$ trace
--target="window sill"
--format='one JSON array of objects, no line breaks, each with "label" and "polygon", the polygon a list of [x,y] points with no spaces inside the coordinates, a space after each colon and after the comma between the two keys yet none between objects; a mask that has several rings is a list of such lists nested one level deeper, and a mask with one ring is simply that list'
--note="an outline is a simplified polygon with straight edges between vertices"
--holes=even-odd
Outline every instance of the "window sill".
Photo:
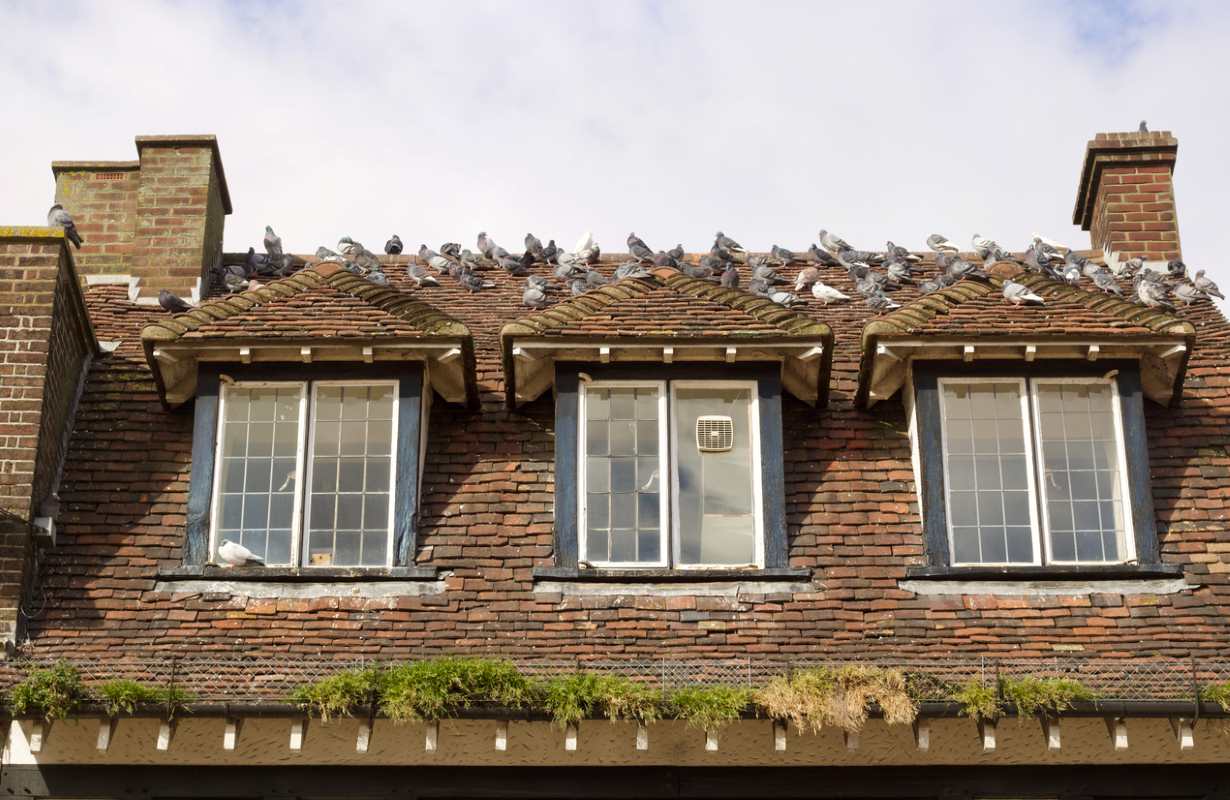
[{"label": "window sill", "polygon": [[709,583],[726,581],[735,582],[810,580],[813,571],[806,568],[721,569],[680,570],[665,568],[641,569],[608,569],[565,567],[534,567],[532,574],[534,581],[560,581],[614,583]]},{"label": "window sill", "polygon": [[433,567],[262,567],[237,567],[227,568],[214,565],[182,566],[158,571],[158,580],[182,580],[205,579],[275,583],[313,583],[336,582],[340,583],[406,581],[433,581],[437,579],[437,569]]},{"label": "window sill", "polygon": [[1107,580],[1165,578],[1181,578],[1185,574],[1181,566],[1168,564],[1116,564],[1112,565],[1072,565],[1013,567],[959,567],[937,566],[911,567],[907,569],[907,579],[914,580],[1020,581],[1029,580]]}]

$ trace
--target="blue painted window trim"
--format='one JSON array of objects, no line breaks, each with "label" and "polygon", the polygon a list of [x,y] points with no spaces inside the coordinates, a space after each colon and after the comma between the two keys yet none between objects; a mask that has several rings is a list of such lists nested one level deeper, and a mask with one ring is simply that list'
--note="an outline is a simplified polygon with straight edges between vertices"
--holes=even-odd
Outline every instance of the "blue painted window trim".
[{"label": "blue painted window trim", "polygon": [[423,365],[409,362],[396,365],[324,365],[317,367],[290,365],[202,365],[199,370],[194,412],[192,468],[189,491],[187,527],[183,561],[187,566],[200,566],[209,562],[210,515],[215,467],[219,401],[220,375],[226,375],[237,381],[256,381],[397,380],[399,388],[396,453],[397,465],[394,492],[393,567],[414,566],[419,496],[424,393]]},{"label": "blue painted window trim", "polygon": [[[939,404],[938,379],[942,377],[1004,377],[1021,378],[1101,376],[1117,370],[1116,382],[1124,437],[1123,442],[1128,474],[1128,499],[1130,503],[1137,563],[1143,566],[1161,565],[1152,493],[1139,364],[1134,361],[1116,361],[1089,363],[1062,362],[1024,365],[1020,362],[978,362],[974,364],[947,362],[916,362],[913,368],[915,414],[919,441],[922,510],[928,564],[932,567],[951,567],[951,557],[948,538],[942,447],[942,418]],[[1044,565],[1018,568],[1034,572],[1045,570],[1068,572],[1104,565]],[[995,567],[1009,573],[1014,567]]]},{"label": "blue painted window trim", "polygon": [[788,543],[785,508],[780,366],[774,363],[712,367],[700,365],[601,365],[557,362],[555,369],[555,559],[557,568],[577,569],[579,556],[578,501],[579,373],[584,372],[595,379],[696,380],[755,380],[757,384],[760,434],[762,519],[765,570],[788,567]]}]

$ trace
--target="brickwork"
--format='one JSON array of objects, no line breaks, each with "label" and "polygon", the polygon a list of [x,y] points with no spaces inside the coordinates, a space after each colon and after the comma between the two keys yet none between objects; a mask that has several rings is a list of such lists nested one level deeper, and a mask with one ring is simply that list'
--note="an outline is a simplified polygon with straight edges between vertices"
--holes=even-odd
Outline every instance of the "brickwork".
[{"label": "brickwork", "polygon": [[1117,254],[1120,260],[1138,256],[1150,261],[1164,261],[1181,257],[1181,252],[1172,178],[1178,141],[1168,132],[1144,133],[1102,133],[1088,143],[1073,222],[1090,232],[1093,248]]},{"label": "brickwork", "polygon": [[50,228],[29,229],[0,229],[0,639],[11,639],[15,629],[17,605],[29,578],[27,568],[30,558],[30,520],[38,514],[40,504],[56,487],[84,364],[95,347],[70,256],[62,232]]},{"label": "brickwork", "polygon": [[86,242],[77,254],[78,274],[130,274],[141,278],[140,290],[144,296],[154,296],[164,287],[187,297],[205,270],[221,257],[225,217],[232,208],[214,137],[182,136],[178,137],[137,137],[138,162],[54,162],[52,168],[56,178],[56,198],[73,216]]}]

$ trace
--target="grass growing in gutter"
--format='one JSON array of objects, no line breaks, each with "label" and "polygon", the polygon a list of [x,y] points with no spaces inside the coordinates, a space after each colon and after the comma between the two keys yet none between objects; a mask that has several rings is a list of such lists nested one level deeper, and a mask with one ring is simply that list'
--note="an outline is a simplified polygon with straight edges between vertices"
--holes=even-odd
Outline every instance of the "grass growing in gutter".
[{"label": "grass growing in gutter", "polygon": [[752,702],[754,694],[751,689],[731,686],[703,686],[678,689],[670,700],[676,718],[687,722],[689,726],[707,731],[713,731],[739,719]]},{"label": "grass growing in gutter", "polygon": [[380,684],[379,709],[395,721],[418,720],[436,720],[479,704],[493,704],[504,708],[519,709],[528,706],[534,698],[534,688],[511,662],[473,658],[441,658],[397,666],[388,670]]},{"label": "grass growing in gutter", "polygon": [[9,694],[9,703],[14,713],[20,715],[34,714],[50,721],[68,716],[80,705],[88,700],[88,694],[77,669],[66,662],[61,661],[49,667],[34,669],[20,682],[11,688]]},{"label": "grass growing in gutter", "polygon": [[1230,682],[1225,683],[1211,684],[1204,686],[1200,692],[1200,699],[1218,704],[1224,712],[1230,712]]},{"label": "grass growing in gutter", "polygon": [[878,706],[889,724],[911,724],[917,716],[918,705],[908,692],[906,678],[902,671],[865,666],[850,666],[837,669],[821,668],[802,670],[792,675],[777,677],[756,693],[756,701],[772,717],[793,724],[797,730],[815,733],[828,725],[853,733],[862,729],[873,706]]},{"label": "grass growing in gutter", "polygon": [[374,704],[385,678],[385,671],[375,667],[346,670],[330,677],[298,688],[290,695],[292,701],[325,721],[341,716],[350,716],[360,708]]},{"label": "grass growing in gutter", "polygon": [[177,687],[154,687],[133,680],[123,679],[115,679],[96,686],[93,691],[109,716],[117,716],[121,714],[133,714],[139,708],[145,706],[164,706],[169,717],[184,709],[194,699],[191,694]]},{"label": "grass growing in gutter", "polygon": [[654,722],[662,716],[663,695],[660,691],[622,676],[582,673],[549,681],[541,686],[541,703],[557,725],[564,727],[597,716],[606,716],[610,721],[629,720],[645,723]]},{"label": "grass growing in gutter", "polygon": [[960,705],[960,713],[965,716],[980,720],[994,720],[999,718],[1002,714],[998,689],[995,685],[989,685],[977,680],[971,680],[961,685],[950,695],[951,699]]},{"label": "grass growing in gutter", "polygon": [[1000,691],[1006,705],[1014,709],[1019,717],[1032,716],[1038,714],[1056,716],[1065,711],[1071,709],[1074,702],[1095,700],[1096,694],[1076,680],[1064,678],[1039,678],[1028,677],[1019,679],[1009,678],[1000,678]]}]

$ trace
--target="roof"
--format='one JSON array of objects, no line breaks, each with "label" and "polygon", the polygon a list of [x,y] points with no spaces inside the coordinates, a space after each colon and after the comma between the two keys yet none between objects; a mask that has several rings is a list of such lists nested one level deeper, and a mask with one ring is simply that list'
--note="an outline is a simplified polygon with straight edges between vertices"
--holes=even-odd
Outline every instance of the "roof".
[{"label": "roof", "polygon": [[[997,265],[989,281],[965,280],[953,286],[919,298],[863,327],[858,401],[863,405],[890,396],[904,378],[904,364],[899,353],[880,353],[883,343],[922,338],[914,357],[962,357],[963,352],[952,352],[949,345],[1008,342],[1017,353],[998,348],[991,351],[998,357],[1036,358],[1039,345],[1059,345],[1058,351],[1048,348],[1041,357],[1073,357],[1072,345],[1098,345],[1093,355],[1086,348],[1083,357],[1123,355],[1139,358],[1141,347],[1156,342],[1157,353],[1166,355],[1145,364],[1156,372],[1144,374],[1146,388],[1154,399],[1164,403],[1176,401],[1190,348],[1172,350],[1177,343],[1194,344],[1195,329],[1191,324],[1168,313],[1132,303],[1120,297],[1070,285],[1008,265]],[[1002,290],[1006,277],[1023,284],[1045,300],[1043,304],[1011,305],[1004,300]],[[877,358],[886,355],[888,363],[877,366]]]},{"label": "roof", "polygon": [[[505,324],[500,331],[506,379],[506,396],[509,406],[534,399],[547,387],[553,361],[574,358],[579,345],[590,345],[588,357],[632,361],[751,361],[780,360],[783,364],[783,382],[787,389],[806,402],[823,405],[832,355],[832,329],[824,322],[751,293],[688,276],[670,267],[655,269],[648,278],[624,278]],[[519,371],[515,349],[532,341],[539,346]],[[729,344],[743,342],[755,345],[750,350],[729,352]],[[535,381],[529,373],[541,371],[543,379]],[[622,345],[613,355],[609,350],[611,345]],[[608,346],[605,356],[599,349]]]},{"label": "roof", "polygon": [[[466,399],[473,400],[473,345],[469,329],[461,322],[399,288],[378,286],[331,263],[320,263],[257,288],[207,301],[190,311],[145,325],[140,334],[164,397],[173,405],[190,397],[195,370],[183,367],[181,354],[188,353],[200,360],[226,361],[255,360],[363,360],[388,359],[433,361],[427,346],[435,345],[435,361],[455,347],[467,354],[456,366]],[[377,352],[375,345],[390,347],[395,344],[420,346]],[[441,393],[448,399],[457,401],[455,386]]]}]

